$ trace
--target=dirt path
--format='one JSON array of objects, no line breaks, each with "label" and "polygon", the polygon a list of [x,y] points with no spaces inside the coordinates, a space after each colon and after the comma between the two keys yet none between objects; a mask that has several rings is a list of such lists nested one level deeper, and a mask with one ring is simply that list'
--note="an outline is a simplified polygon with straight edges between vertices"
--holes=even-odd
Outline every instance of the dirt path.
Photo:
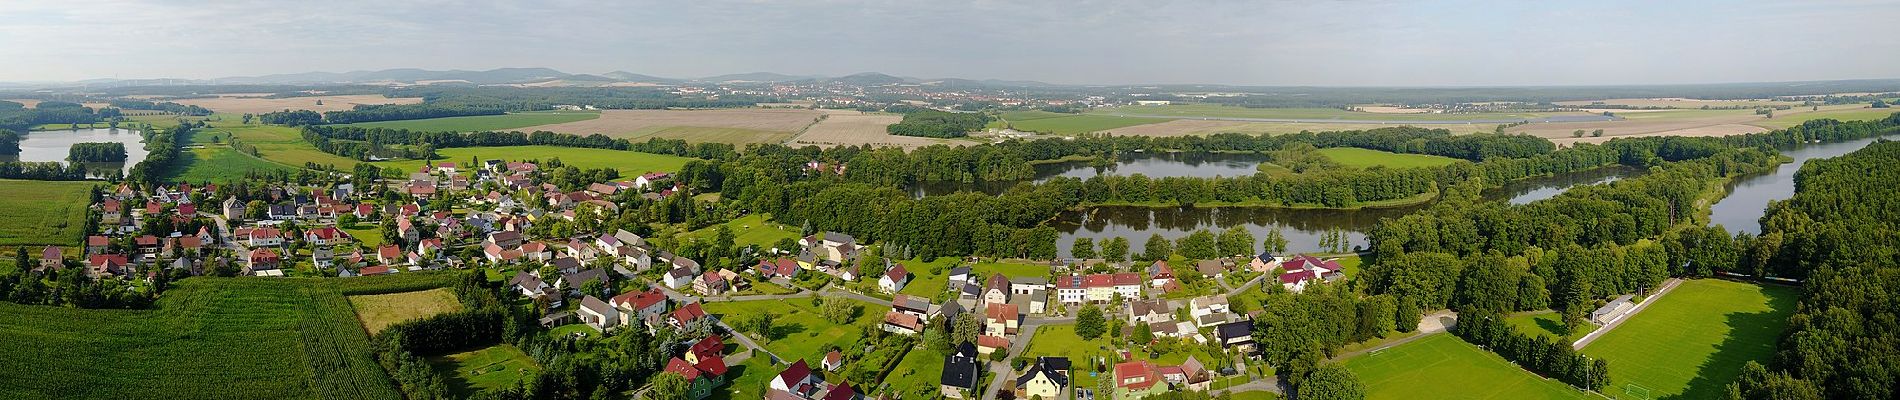
[{"label": "dirt path", "polygon": [[1683,281],[1678,278],[1671,278],[1660,285],[1655,293],[1636,305],[1636,308],[1626,313],[1609,324],[1588,334],[1574,342],[1572,347],[1580,350],[1628,320],[1659,300]]}]

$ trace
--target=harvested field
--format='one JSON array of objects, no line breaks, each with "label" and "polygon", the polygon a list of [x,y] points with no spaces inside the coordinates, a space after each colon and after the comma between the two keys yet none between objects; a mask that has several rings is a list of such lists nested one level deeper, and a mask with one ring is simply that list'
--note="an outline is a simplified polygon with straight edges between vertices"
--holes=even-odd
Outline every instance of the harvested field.
[{"label": "harvested field", "polygon": [[1763,99],[1723,100],[1711,100],[1680,98],[1625,98],[1623,99],[1613,99],[1557,102],[1554,104],[1570,106],[1585,106],[1597,103],[1608,105],[1615,105],[1643,107],[1699,108],[1703,106],[1718,107],[1792,105],[1799,105],[1801,102],[1788,102]]},{"label": "harvested field", "polygon": [[[199,106],[223,113],[264,113],[288,109],[297,110],[308,110],[320,112],[348,110],[359,104],[413,104],[422,102],[422,98],[390,98],[380,95],[342,95],[281,98],[266,98],[247,96],[243,94],[225,94],[215,98],[179,99],[170,101],[182,104]],[[317,105],[318,100],[323,104]]]},{"label": "harvested field", "polygon": [[815,145],[823,147],[869,145],[881,147],[899,147],[909,149],[935,144],[952,144],[956,142],[943,139],[890,135],[885,127],[900,121],[902,117],[898,115],[865,114],[853,111],[827,111],[829,116],[790,140],[789,144],[796,146],[803,145]]},{"label": "harvested field", "polygon": [[[580,135],[602,134],[609,136],[639,140],[648,137],[664,137],[699,142],[756,143],[779,142],[812,124],[823,113],[813,110],[787,109],[712,109],[708,110],[606,110],[596,119],[520,128],[524,131],[541,130]],[[710,130],[681,128],[715,128]]]},{"label": "harvested field", "polygon": [[356,310],[358,318],[372,336],[389,326],[401,322],[429,317],[434,315],[459,311],[462,307],[455,295],[446,288],[438,288],[429,290],[386,294],[346,296],[348,300]]},{"label": "harvested field", "polygon": [[[1223,120],[1180,119],[1166,122],[1131,126],[1106,130],[1103,132],[1125,136],[1172,136],[1209,135],[1217,133],[1276,134],[1297,133],[1303,131],[1321,132],[1328,131],[1360,130],[1400,126],[1407,126],[1403,124],[1324,123],[1262,122],[1254,122]],[[1435,124],[1424,127],[1436,129],[1446,129],[1455,133],[1492,132],[1496,125],[1489,124],[1450,125]]]},{"label": "harvested field", "polygon": [[[1799,107],[1787,110],[1777,110],[1774,118],[1767,118],[1750,110],[1701,110],[1697,109],[1669,110],[1620,114],[1626,119],[1619,121],[1529,124],[1506,129],[1512,133],[1525,133],[1550,139],[1560,145],[1575,143],[1599,143],[1618,137],[1671,136],[1721,136],[1754,133],[1789,127],[1811,119],[1832,118],[1843,120],[1858,120],[1884,118],[1888,113],[1872,112],[1863,105],[1820,106],[1818,110]],[[1580,129],[1588,132],[1603,128],[1606,134],[1602,137],[1572,138],[1574,131]]]}]

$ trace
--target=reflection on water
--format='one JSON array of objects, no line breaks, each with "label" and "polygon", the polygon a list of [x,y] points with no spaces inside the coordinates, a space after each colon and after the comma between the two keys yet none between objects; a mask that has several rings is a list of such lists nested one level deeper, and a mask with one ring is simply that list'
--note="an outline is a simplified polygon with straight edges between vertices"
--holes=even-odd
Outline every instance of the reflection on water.
[{"label": "reflection on water", "polygon": [[[1113,175],[1128,176],[1138,174],[1153,178],[1170,177],[1248,176],[1257,172],[1258,165],[1268,160],[1265,155],[1249,153],[1221,153],[1207,154],[1164,152],[1160,153],[1137,153],[1121,156],[1117,162],[1106,166],[1096,166],[1094,161],[1075,161],[1035,165],[1036,174],[1031,181],[1045,182],[1056,177],[1067,177],[1083,179],[1099,175]],[[988,194],[999,194],[1021,181],[1004,181],[1000,182],[932,182],[915,185],[910,189],[913,196],[933,196],[950,194],[960,191],[976,191]]]},{"label": "reflection on water", "polygon": [[18,155],[0,155],[0,161],[57,162],[65,162],[71,146],[77,143],[90,142],[117,142],[125,144],[128,157],[126,161],[121,163],[85,163],[90,171],[118,169],[125,173],[131,166],[145,159],[148,154],[142,143],[143,139],[137,130],[127,129],[100,129],[61,130],[51,131],[32,131],[23,136],[20,145],[22,152]]},{"label": "reflection on water", "polygon": [[[1759,221],[1770,201],[1788,199],[1794,194],[1794,176],[1802,164],[1811,159],[1836,157],[1861,149],[1877,139],[1871,138],[1843,142],[1805,145],[1790,149],[1782,149],[1782,154],[1792,157],[1794,162],[1781,165],[1771,172],[1744,178],[1728,184],[1729,195],[1712,206],[1711,223],[1723,226],[1731,232],[1746,232],[1759,235],[1761,229]],[[1900,138],[1900,135],[1888,135],[1886,139]]]},{"label": "reflection on water", "polygon": [[1355,210],[1317,210],[1252,207],[1206,208],[1093,207],[1078,211],[1068,211],[1060,214],[1050,223],[1059,231],[1058,248],[1061,257],[1068,257],[1075,237],[1094,238],[1098,244],[1111,237],[1122,237],[1130,241],[1131,251],[1138,252],[1151,235],[1157,234],[1174,241],[1202,228],[1215,231],[1237,228],[1248,229],[1258,241],[1267,237],[1268,232],[1278,229],[1288,241],[1288,252],[1321,252],[1320,237],[1330,229],[1339,229],[1345,234],[1351,247],[1366,246],[1364,231],[1370,230],[1380,218],[1397,217],[1422,209],[1425,205],[1409,207]]},{"label": "reflection on water", "polygon": [[1483,196],[1488,200],[1508,198],[1509,204],[1520,205],[1555,197],[1575,186],[1602,184],[1640,175],[1648,171],[1631,167],[1614,166],[1577,172],[1528,179],[1507,184],[1500,188],[1487,190]]}]

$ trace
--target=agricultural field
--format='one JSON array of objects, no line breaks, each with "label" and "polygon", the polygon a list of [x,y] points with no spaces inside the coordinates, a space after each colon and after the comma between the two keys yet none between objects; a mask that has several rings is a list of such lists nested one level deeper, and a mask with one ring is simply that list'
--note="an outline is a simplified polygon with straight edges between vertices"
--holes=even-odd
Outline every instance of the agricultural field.
[{"label": "agricultural field", "polygon": [[346,171],[360,161],[322,152],[303,140],[299,128],[283,126],[252,124],[243,124],[228,119],[221,122],[213,122],[211,128],[201,130],[194,134],[194,142],[201,141],[197,136],[210,135],[217,135],[223,143],[229,143],[231,139],[235,139],[246,145],[256,147],[259,157],[272,162],[296,168],[301,168],[308,163],[331,165]]},{"label": "agricultural field", "polygon": [[394,383],[376,362],[366,335],[344,295],[348,293],[416,290],[447,285],[453,274],[416,273],[342,280],[298,279],[194,278],[180,281],[149,310],[103,310],[0,304],[0,336],[8,337],[0,345],[0,398],[144,398],[155,392],[207,398],[400,399]]},{"label": "agricultural field", "polygon": [[[1587,107],[1595,104],[1646,107],[1662,107],[1686,109],[1698,109],[1705,106],[1714,107],[1767,107],[1779,105],[1799,106],[1802,102],[1780,101],[1765,99],[1712,100],[1681,98],[1624,98],[1620,99],[1612,99],[1577,101],[1562,101],[1553,103],[1557,105]],[[1627,111],[1641,111],[1639,110],[1623,110]]]},{"label": "agricultural field", "polygon": [[85,235],[84,229],[90,189],[96,183],[75,181],[36,181],[0,179],[0,216],[0,246],[37,245],[48,245],[75,246],[80,245]]},{"label": "agricultural field", "polygon": [[341,95],[276,98],[264,98],[270,94],[249,93],[251,94],[221,94],[216,97],[187,99],[165,100],[181,104],[199,106],[221,113],[242,114],[246,113],[257,114],[287,110],[308,110],[320,112],[352,110],[358,104],[414,104],[423,102],[421,98],[389,98],[382,95]]},{"label": "agricultural field", "polygon": [[458,311],[462,308],[454,295],[446,287],[422,291],[354,296],[348,297],[364,327],[372,335],[395,323]]},{"label": "agricultural field", "polygon": [[[649,172],[676,172],[693,158],[618,150],[545,146],[504,146],[500,147],[478,147],[441,149],[437,151],[441,161],[462,163],[473,157],[481,159],[528,160],[546,161],[558,158],[565,164],[583,168],[616,168],[622,177],[628,179]],[[412,172],[422,167],[424,160],[402,160],[373,162],[378,166],[406,172]]]},{"label": "agricultural field", "polygon": [[[755,213],[724,223],[734,235],[734,243],[739,246],[755,245],[762,249],[770,249],[782,239],[798,239],[799,235],[795,227],[777,223],[771,219],[770,214],[759,214]],[[680,235],[679,240],[688,240],[695,239],[707,242],[714,241],[718,233],[716,225],[700,229]]]},{"label": "agricultural field", "polygon": [[1129,117],[1089,114],[1065,114],[1037,111],[1004,113],[1000,122],[1004,127],[1022,131],[1039,132],[1060,135],[1075,135],[1140,125],[1160,123],[1171,121],[1166,118]]},{"label": "agricultural field", "polygon": [[1859,108],[1844,108],[1805,113],[1795,114],[1784,117],[1779,115],[1775,118],[1759,121],[1754,125],[1776,129],[1783,129],[1801,124],[1810,120],[1829,118],[1845,121],[1866,120],[1873,120],[1886,118],[1899,111],[1900,109],[1890,108],[1875,108],[1863,107]]},{"label": "agricultural field", "polygon": [[228,147],[220,145],[208,145],[209,147],[187,149],[180,153],[181,157],[166,169],[163,180],[174,182],[229,182],[241,180],[253,172],[269,172],[294,169],[291,167],[267,161],[241,153]]},{"label": "agricultural field", "polygon": [[497,388],[511,387],[524,377],[532,376],[540,371],[540,367],[527,355],[513,345],[501,344],[483,349],[429,358],[429,360],[438,373],[450,377],[449,385],[455,393],[467,395]]},{"label": "agricultural field", "polygon": [[741,315],[771,315],[773,323],[770,338],[753,337],[761,340],[761,344],[785,360],[793,361],[803,359],[814,363],[821,359],[831,346],[845,345],[858,339],[860,325],[874,325],[880,323],[889,304],[876,304],[853,301],[862,307],[856,318],[847,322],[833,321],[823,316],[808,298],[784,301],[774,300],[705,303],[703,307],[710,314],[715,314],[723,318]]},{"label": "agricultural field", "polygon": [[1524,333],[1556,338],[1561,338],[1565,341],[1574,341],[1594,331],[1600,327],[1592,323],[1586,322],[1577,330],[1566,335],[1561,314],[1549,311],[1537,311],[1513,315],[1506,318],[1506,323],[1518,331]]},{"label": "agricultural field", "polygon": [[341,126],[399,129],[434,132],[445,131],[467,132],[484,131],[501,131],[534,126],[556,124],[594,119],[599,118],[600,113],[595,111],[537,111],[496,115],[451,117],[408,120],[371,122],[348,124]]},{"label": "agricultural field", "polygon": [[1180,136],[1205,136],[1219,133],[1268,134],[1288,134],[1306,131],[1314,132],[1360,130],[1404,126],[1418,126],[1435,129],[1445,129],[1455,133],[1493,132],[1497,124],[1433,124],[1427,125],[1396,123],[1377,123],[1275,122],[1257,122],[1224,120],[1176,119],[1159,123],[1139,125],[1104,130],[1103,132],[1120,136],[1150,136],[1157,137]]},{"label": "agricultural field", "polygon": [[[1506,132],[1529,134],[1550,139],[1561,146],[1573,143],[1599,143],[1618,137],[1669,136],[1722,136],[1762,132],[1794,126],[1812,119],[1829,118],[1841,120],[1866,120],[1884,118],[1894,111],[1881,112],[1861,104],[1819,106],[1818,110],[1801,107],[1785,110],[1775,110],[1775,118],[1767,118],[1750,110],[1712,110],[1690,109],[1655,110],[1610,110],[1625,119],[1618,121],[1549,123],[1537,123],[1508,128]],[[1574,132],[1579,129],[1590,132],[1601,128],[1606,133],[1601,137],[1574,137]]]},{"label": "agricultural field", "polygon": [[1713,399],[1722,397],[1726,387],[1741,373],[1740,366],[1749,361],[1767,362],[1774,355],[1776,342],[1787,326],[1799,296],[1799,288],[1779,286],[1766,286],[1712,279],[1699,279],[1684,282],[1649,306],[1583,349],[1586,355],[1610,360],[1611,383],[1606,391],[1620,394],[1626,385],[1633,384],[1648,389],[1651,398]]},{"label": "agricultural field", "polygon": [[1458,161],[1452,158],[1432,155],[1412,154],[1402,154],[1368,149],[1344,147],[1318,149],[1317,152],[1340,164],[1355,168],[1369,168],[1377,166],[1392,168],[1410,168],[1433,167],[1448,165]]},{"label": "agricultural field", "polygon": [[708,110],[608,110],[599,112],[599,118],[577,121],[522,127],[523,132],[541,130],[585,136],[595,134],[640,141],[650,138],[683,139],[692,142],[721,142],[742,145],[748,143],[780,143],[816,122],[823,113],[815,110],[791,109],[712,109]]},{"label": "agricultural field", "polygon": [[1442,114],[1418,114],[1361,112],[1332,108],[1252,108],[1211,104],[1177,104],[1173,105],[1132,105],[1091,110],[1088,114],[1140,117],[1204,118],[1244,118],[1322,120],[1333,119],[1346,120],[1393,121],[1453,121],[1487,119],[1526,119],[1570,115],[1588,115],[1580,112],[1470,113]]},{"label": "agricultural field", "polygon": [[1522,369],[1498,356],[1463,341],[1452,335],[1440,333],[1431,335],[1402,345],[1360,355],[1344,360],[1345,366],[1356,374],[1366,389],[1366,400],[1435,398],[1518,399],[1583,399],[1594,398],[1561,382],[1542,378]]},{"label": "agricultural field", "polygon": [[868,114],[856,111],[834,110],[822,110],[829,116],[808,128],[789,140],[787,144],[796,146],[813,145],[824,147],[869,145],[879,147],[899,147],[909,149],[936,144],[945,144],[968,143],[944,139],[891,135],[885,128],[902,120],[902,116],[893,114]]}]

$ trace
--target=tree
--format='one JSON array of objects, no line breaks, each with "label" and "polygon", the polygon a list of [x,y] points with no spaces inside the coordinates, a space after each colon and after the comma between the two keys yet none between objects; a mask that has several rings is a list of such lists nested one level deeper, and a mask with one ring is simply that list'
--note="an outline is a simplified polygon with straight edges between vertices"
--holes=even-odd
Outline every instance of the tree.
[{"label": "tree", "polygon": [[1181,239],[1177,245],[1177,250],[1181,255],[1190,259],[1203,260],[1216,258],[1219,254],[1217,240],[1214,234],[1207,230],[1203,229],[1189,234]]},{"label": "tree", "polygon": [[1166,260],[1173,252],[1172,243],[1158,233],[1152,235],[1145,243],[1142,257],[1143,261]]},{"label": "tree", "polygon": [[1591,136],[1594,137],[1601,137],[1605,134],[1603,129],[1595,129],[1595,130],[1591,132]]},{"label": "tree", "polygon": [[1339,363],[1329,363],[1320,366],[1305,378],[1296,391],[1298,400],[1357,400],[1364,399],[1366,395],[1364,388],[1354,373]]},{"label": "tree", "polygon": [[857,307],[849,300],[841,298],[827,298],[824,302],[822,309],[822,314],[832,321],[848,321],[853,319],[858,311]]},{"label": "tree", "polygon": [[1251,233],[1247,229],[1240,227],[1236,227],[1225,230],[1219,234],[1219,252],[1223,255],[1251,255],[1255,254],[1255,239]]},{"label": "tree", "polygon": [[1584,136],[1586,132],[1586,131],[1582,129],[1578,129],[1574,131],[1573,130],[1572,136],[1576,138],[1580,138]]},{"label": "tree", "polygon": [[595,279],[582,284],[581,290],[585,296],[586,295],[600,297],[608,297],[610,296],[607,290],[607,286],[603,280]]},{"label": "tree", "polygon": [[742,331],[751,332],[767,340],[771,340],[772,320],[773,316],[769,313],[758,313],[754,314],[748,314],[739,316],[733,326],[734,328]]},{"label": "tree", "polygon": [[1118,236],[1109,238],[1102,246],[1101,253],[1104,258],[1112,262],[1127,261],[1128,259],[1130,245],[1127,239]]},{"label": "tree", "polygon": [[652,379],[643,398],[653,400],[686,398],[691,384],[681,375],[670,371],[660,373]]},{"label": "tree", "polygon": [[955,322],[955,326],[951,334],[951,340],[953,344],[970,343],[975,342],[981,331],[981,325],[977,322],[973,313],[966,312],[959,315]]},{"label": "tree", "polygon": [[1276,228],[1267,233],[1266,239],[1262,243],[1265,250],[1274,254],[1280,254],[1285,252],[1288,244],[1288,241],[1281,230]]},{"label": "tree", "polygon": [[947,354],[954,350],[954,346],[951,339],[949,323],[940,317],[930,320],[923,337],[924,344],[929,348],[934,350],[941,354]]},{"label": "tree", "polygon": [[1153,342],[1154,338],[1152,332],[1152,328],[1149,323],[1143,322],[1135,326],[1131,340],[1138,345],[1144,345]]},{"label": "tree", "polygon": [[1095,339],[1101,337],[1109,327],[1106,327],[1107,323],[1102,311],[1092,305],[1085,305],[1078,314],[1075,325],[1075,331],[1078,336],[1087,339]]},{"label": "tree", "polygon": [[1096,254],[1095,244],[1092,238],[1084,237],[1077,237],[1074,242],[1071,251],[1072,258],[1085,259],[1094,258]]}]

